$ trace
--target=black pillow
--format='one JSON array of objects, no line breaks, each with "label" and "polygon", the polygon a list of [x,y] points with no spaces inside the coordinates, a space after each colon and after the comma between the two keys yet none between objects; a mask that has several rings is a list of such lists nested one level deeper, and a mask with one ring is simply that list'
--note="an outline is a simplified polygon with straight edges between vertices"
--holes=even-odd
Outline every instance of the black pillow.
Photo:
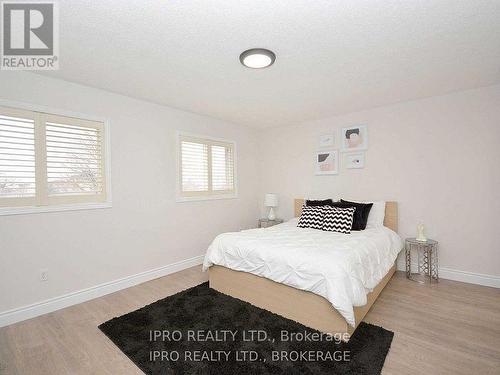
[{"label": "black pillow", "polygon": [[333,204],[334,207],[346,208],[347,207],[355,207],[356,209],[354,215],[354,219],[353,223],[352,230],[364,230],[366,227],[369,213],[374,203],[359,203],[347,201],[341,199],[341,201]]},{"label": "black pillow", "polygon": [[333,200],[331,199],[326,199],[324,200],[306,200],[306,206],[332,206],[333,202]]}]

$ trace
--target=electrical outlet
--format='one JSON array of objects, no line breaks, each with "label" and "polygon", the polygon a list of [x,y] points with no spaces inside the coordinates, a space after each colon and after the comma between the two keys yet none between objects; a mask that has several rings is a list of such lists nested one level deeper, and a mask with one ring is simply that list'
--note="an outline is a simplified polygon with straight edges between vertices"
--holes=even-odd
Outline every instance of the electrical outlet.
[{"label": "electrical outlet", "polygon": [[40,272],[40,281],[48,281],[48,269],[41,269]]}]

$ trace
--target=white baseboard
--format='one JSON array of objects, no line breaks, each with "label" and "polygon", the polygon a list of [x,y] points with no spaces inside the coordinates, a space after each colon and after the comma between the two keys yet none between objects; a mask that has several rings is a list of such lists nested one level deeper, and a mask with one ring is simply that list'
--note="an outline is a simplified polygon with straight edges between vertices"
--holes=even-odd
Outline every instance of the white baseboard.
[{"label": "white baseboard", "polygon": [[[0,312],[0,327],[6,326],[18,322],[45,314],[93,299],[161,277],[195,266],[202,264],[204,255],[200,255],[192,258],[126,277],[85,289],[60,296],[26,306],[2,312]],[[440,278],[486,286],[500,288],[500,277],[456,270],[445,267],[439,267],[439,274]],[[405,271],[404,263],[398,261],[398,270]]]},{"label": "white baseboard", "polygon": [[[474,284],[491,287],[500,288],[500,276],[489,275],[469,272],[458,270],[453,269],[446,267],[439,267],[439,278],[450,280],[457,281]],[[403,259],[398,259],[397,266],[398,271],[405,271],[405,265]]]},{"label": "white baseboard", "polygon": [[145,282],[198,265],[202,264],[205,255],[201,255],[195,257],[150,270],[78,291],[70,293],[26,306],[21,307],[6,311],[0,313],[0,327],[6,326],[11,324],[35,317],[106,295]]},{"label": "white baseboard", "polygon": [[464,282],[474,284],[498,288],[500,288],[500,276],[488,275],[457,270],[452,269],[444,267],[439,267],[439,277],[445,279]]}]

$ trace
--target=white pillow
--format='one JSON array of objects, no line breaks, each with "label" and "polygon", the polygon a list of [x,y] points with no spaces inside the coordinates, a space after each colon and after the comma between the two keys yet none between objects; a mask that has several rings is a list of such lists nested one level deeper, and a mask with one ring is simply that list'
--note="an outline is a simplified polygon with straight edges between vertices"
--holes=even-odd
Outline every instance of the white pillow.
[{"label": "white pillow", "polygon": [[367,224],[367,228],[375,228],[384,226],[385,210],[386,202],[384,201],[375,201],[369,214]]},{"label": "white pillow", "polygon": [[350,201],[357,203],[374,203],[369,213],[366,227],[367,229],[371,228],[375,228],[382,227],[384,222],[385,215],[385,211],[386,201],[360,201],[344,199]]}]

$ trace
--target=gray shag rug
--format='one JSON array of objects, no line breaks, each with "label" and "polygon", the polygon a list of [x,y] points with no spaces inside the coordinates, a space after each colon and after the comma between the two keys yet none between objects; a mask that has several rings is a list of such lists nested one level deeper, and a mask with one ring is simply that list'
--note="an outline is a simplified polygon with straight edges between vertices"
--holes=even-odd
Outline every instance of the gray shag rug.
[{"label": "gray shag rug", "polygon": [[153,303],[123,316],[114,318],[100,325],[100,330],[146,374],[350,374],[363,375],[380,374],[393,338],[394,333],[372,324],[361,323],[348,343],[334,341],[314,330],[295,322],[209,288],[208,283],[204,283]]}]

